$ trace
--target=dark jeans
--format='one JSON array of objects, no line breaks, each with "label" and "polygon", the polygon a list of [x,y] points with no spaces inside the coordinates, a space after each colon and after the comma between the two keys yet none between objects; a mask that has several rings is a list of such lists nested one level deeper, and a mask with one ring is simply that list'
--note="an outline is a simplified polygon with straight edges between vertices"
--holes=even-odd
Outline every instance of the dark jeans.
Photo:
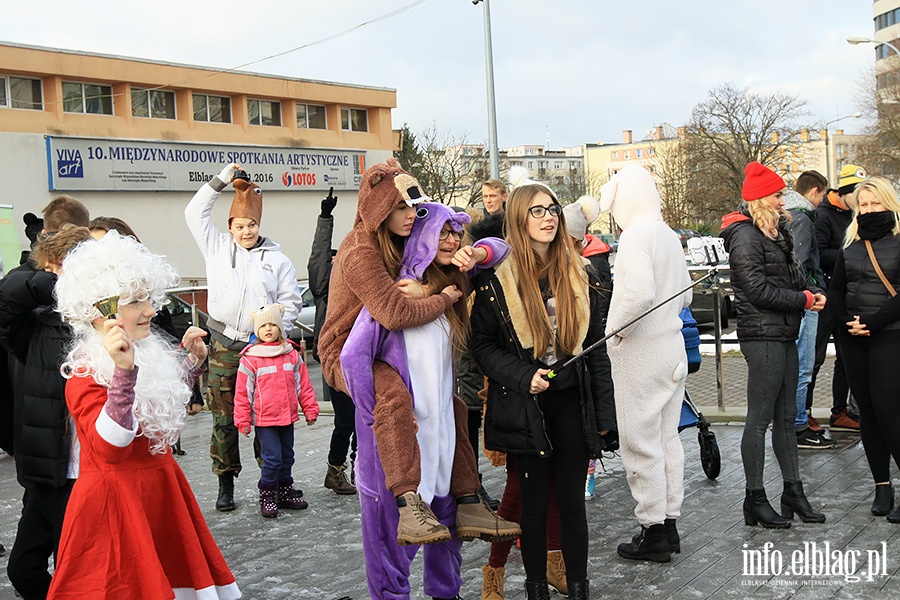
[{"label": "dark jeans", "polygon": [[794,425],[797,409],[796,398],[799,370],[798,350],[795,341],[746,341],[739,344],[748,366],[747,397],[747,415],[741,445],[741,452],[747,489],[754,490],[764,489],[765,437],[769,424],[773,422],[772,439],[773,449],[781,470],[783,480],[790,482],[800,481],[796,435]]},{"label": "dark jeans", "polygon": [[521,551],[527,579],[535,582],[546,577],[548,543],[547,538],[547,520],[551,489],[555,484],[556,502],[560,519],[560,540],[569,582],[587,579],[588,532],[585,507],[584,488],[589,458],[583,433],[583,419],[580,396],[575,388],[540,394],[546,431],[553,448],[550,458],[543,458],[533,455],[514,455],[513,460],[518,475],[522,502],[521,526],[523,533],[521,539]]},{"label": "dark jeans", "polygon": [[476,411],[469,408],[467,415],[468,419],[467,423],[468,427],[469,440],[474,452],[477,462],[482,453],[482,451],[479,439],[479,433],[482,423],[482,415],[481,411]]},{"label": "dark jeans", "polygon": [[66,506],[74,480],[69,480],[66,486],[59,488],[49,486],[37,485],[25,492],[22,515],[19,521],[15,542],[9,557],[7,572],[11,583],[23,598],[29,600],[46,598],[52,578],[48,571],[48,560],[51,555],[55,558],[61,533]]},{"label": "dark jeans", "polygon": [[328,386],[331,401],[334,412],[334,427],[331,439],[328,457],[328,464],[335,466],[340,466],[346,464],[348,451],[352,445],[354,455],[357,447],[355,431],[355,406],[351,398],[346,394],[332,387]]},{"label": "dark jeans", "polygon": [[261,484],[272,484],[278,482],[292,481],[291,472],[294,462],[294,427],[293,424],[284,426],[256,427],[256,436],[260,443],[260,447],[262,463],[260,480]]},{"label": "dark jeans", "polygon": [[818,373],[826,358],[827,345],[831,336],[835,333],[835,349],[836,353],[832,383],[832,414],[838,414],[848,407],[849,386],[837,334],[838,329],[836,321],[830,310],[824,310],[819,313],[816,338],[815,361],[811,378],[807,390],[807,410],[812,409],[813,395]]},{"label": "dark jeans", "polygon": [[840,342],[845,350],[845,359],[850,387],[858,404],[860,416],[860,434],[867,460],[875,483],[890,482],[890,459],[893,455],[895,463],[900,466],[900,389],[900,341],[881,341],[868,337],[854,336],[840,332]]}]

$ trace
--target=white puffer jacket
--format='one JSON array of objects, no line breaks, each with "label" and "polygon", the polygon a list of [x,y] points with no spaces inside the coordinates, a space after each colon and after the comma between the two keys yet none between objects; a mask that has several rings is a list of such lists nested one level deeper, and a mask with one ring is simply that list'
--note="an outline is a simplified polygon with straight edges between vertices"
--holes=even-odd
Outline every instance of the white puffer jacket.
[{"label": "white puffer jacket", "polygon": [[185,209],[185,220],[205,260],[208,284],[208,315],[225,325],[223,335],[234,340],[247,341],[254,332],[250,313],[264,305],[278,302],[284,307],[283,330],[285,336],[289,335],[302,304],[295,269],[286,255],[282,253],[279,245],[264,237],[256,247],[248,250],[237,244],[232,235],[218,231],[212,223],[211,214],[216,201],[227,184],[215,177],[198,190]]}]

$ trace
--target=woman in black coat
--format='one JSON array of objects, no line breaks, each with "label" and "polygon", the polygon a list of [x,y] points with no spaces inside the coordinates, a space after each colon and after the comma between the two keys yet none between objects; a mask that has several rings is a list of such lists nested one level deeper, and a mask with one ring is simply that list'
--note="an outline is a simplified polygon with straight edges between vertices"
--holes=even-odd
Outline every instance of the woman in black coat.
[{"label": "woman in black coat", "polygon": [[894,500],[890,477],[890,457],[900,466],[900,406],[897,401],[900,384],[897,368],[900,363],[900,296],[896,296],[896,289],[900,287],[900,203],[891,182],[879,177],[871,177],[860,183],[855,192],[854,218],[847,230],[845,246],[838,255],[828,295],[828,303],[838,327],[836,328],[850,388],[860,408],[860,432],[866,456],[875,484],[875,499],[870,511],[877,516],[885,516],[891,523],[900,523],[900,509],[894,510]]},{"label": "woman in black coat", "polygon": [[514,188],[507,203],[506,225],[511,254],[502,264],[475,279],[476,297],[472,314],[471,353],[489,380],[484,438],[487,449],[506,452],[515,466],[522,492],[522,551],[528,598],[547,598],[547,561],[546,520],[552,480],[555,486],[570,599],[588,598],[587,563],[588,534],[584,500],[584,484],[589,458],[597,456],[604,446],[602,435],[611,442],[615,437],[615,413],[609,360],[604,346],[585,356],[548,381],[549,371],[602,337],[609,296],[575,250],[567,231],[559,202],[549,188],[537,183]]},{"label": "woman in black coat", "polygon": [[[747,414],[741,445],[741,452],[746,481],[746,493],[743,510],[746,525],[760,524],[767,528],[788,528],[795,512],[806,522],[824,522],[826,516],[812,509],[806,498],[800,477],[794,421],[796,417],[796,396],[799,372],[798,350],[796,345],[803,309],[818,311],[825,307],[825,296],[806,290],[806,277],[794,256],[792,239],[785,225],[790,216],[784,212],[782,195],[785,183],[774,171],[755,161],[746,166],[742,196],[747,202],[739,210],[724,217],[722,235],[728,252],[737,313],[737,332],[741,350],[748,365]],[[769,504],[763,484],[766,430],[773,421],[772,443],[784,483],[780,516]]]}]

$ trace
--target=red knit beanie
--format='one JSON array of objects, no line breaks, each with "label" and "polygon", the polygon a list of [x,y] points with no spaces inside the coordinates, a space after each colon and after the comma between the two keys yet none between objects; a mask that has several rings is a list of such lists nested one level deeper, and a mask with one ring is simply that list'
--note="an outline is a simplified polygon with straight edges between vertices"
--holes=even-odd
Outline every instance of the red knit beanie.
[{"label": "red knit beanie", "polygon": [[782,178],[771,169],[758,162],[749,162],[745,169],[745,177],[742,190],[742,198],[747,201],[752,201],[760,199],[770,195],[784,188],[785,184]]}]

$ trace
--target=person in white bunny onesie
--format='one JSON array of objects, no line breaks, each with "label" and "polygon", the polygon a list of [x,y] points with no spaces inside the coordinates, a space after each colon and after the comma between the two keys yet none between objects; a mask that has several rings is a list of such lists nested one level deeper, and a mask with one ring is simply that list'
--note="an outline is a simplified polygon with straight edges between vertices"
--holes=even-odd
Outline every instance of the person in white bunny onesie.
[{"label": "person in white bunny onesie", "polygon": [[[612,337],[607,344],[611,361],[622,458],[631,492],[636,504],[635,513],[642,530],[631,542],[619,544],[617,551],[622,558],[668,562],[672,552],[680,552],[680,541],[676,527],[682,504],[684,455],[678,429],[687,371],[687,360],[681,329],[680,311],[691,304],[692,294],[689,290]],[[625,166],[601,188],[601,210],[610,211],[621,231],[614,270],[614,284],[606,331],[610,333],[690,285],[690,278],[678,236],[663,222],[660,197],[651,174],[641,166]]]}]

